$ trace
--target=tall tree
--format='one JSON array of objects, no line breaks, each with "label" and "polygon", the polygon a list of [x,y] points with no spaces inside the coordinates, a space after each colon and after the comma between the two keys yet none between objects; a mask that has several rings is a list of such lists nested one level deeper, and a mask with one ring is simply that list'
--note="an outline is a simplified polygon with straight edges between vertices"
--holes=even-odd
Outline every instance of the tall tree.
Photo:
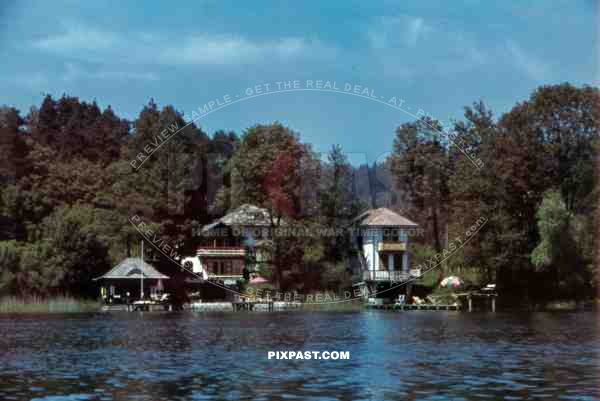
[{"label": "tall tree", "polygon": [[349,162],[340,145],[333,145],[327,156],[327,161],[321,169],[322,181],[321,179],[320,202],[321,222],[331,234],[324,236],[325,260],[336,262],[342,260],[350,246],[347,235],[340,235],[348,228],[353,217],[357,216],[362,206],[354,190],[353,183],[353,169]]},{"label": "tall tree", "polygon": [[119,118],[115,115],[110,107],[102,111],[95,101],[91,103],[82,102],[76,97],[63,96],[55,101],[49,94],[44,100],[39,110],[35,110],[28,115],[27,121],[32,138],[39,144],[50,148],[56,151],[59,158],[63,159],[82,158],[95,162],[106,164],[118,159],[121,147],[129,135],[129,125],[127,121]]},{"label": "tall tree", "polygon": [[576,236],[575,217],[572,212],[569,212],[559,192],[555,191],[548,191],[545,195],[536,215],[540,241],[531,254],[531,261],[544,278],[536,289],[540,292],[539,297],[547,297],[551,293],[554,297],[581,298],[589,294],[590,278],[590,272],[586,270],[586,265],[583,259],[582,245],[586,242],[576,242]]},{"label": "tall tree", "polygon": [[437,252],[441,252],[445,243],[449,193],[448,189],[449,169],[449,162],[447,150],[442,143],[441,132],[442,127],[438,122],[429,118],[424,118],[414,122],[402,124],[397,130],[394,142],[394,153],[392,157],[392,172],[396,176],[398,187],[408,195],[410,206],[408,213],[425,230],[426,236],[424,240],[433,244]]},{"label": "tall tree", "polygon": [[[250,128],[243,134],[240,145],[227,167],[227,173],[231,178],[230,185],[223,188],[217,201],[221,208],[235,208],[243,204],[248,203],[270,210],[272,232],[276,233],[284,224],[289,232],[296,225],[307,224],[314,209],[312,200],[305,197],[307,188],[316,188],[316,182],[310,182],[315,176],[315,168],[319,166],[310,147],[300,142],[298,134],[278,123],[266,125],[258,125]],[[302,239],[287,235],[274,235],[271,248],[272,276],[277,285],[284,286],[290,271],[301,263],[303,251]]]},{"label": "tall tree", "polygon": [[[466,231],[480,218],[485,218],[488,223],[464,246],[462,254],[452,256],[449,261],[449,266],[479,270],[488,282],[494,282],[496,266],[509,256],[494,243],[506,233],[503,229],[503,223],[506,219],[506,211],[497,208],[498,203],[503,199],[498,178],[494,170],[493,163],[495,159],[494,144],[497,138],[497,126],[491,110],[481,102],[476,102],[470,107],[465,107],[464,121],[457,121],[454,126],[452,140],[448,142],[450,155],[449,197],[449,239],[464,237]],[[484,161],[482,166],[477,164],[477,159]]]}]

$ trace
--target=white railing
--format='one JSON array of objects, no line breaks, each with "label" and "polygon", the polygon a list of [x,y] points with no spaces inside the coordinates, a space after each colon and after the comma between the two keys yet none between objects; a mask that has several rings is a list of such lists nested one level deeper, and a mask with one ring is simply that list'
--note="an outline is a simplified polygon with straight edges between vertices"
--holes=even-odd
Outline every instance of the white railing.
[{"label": "white railing", "polygon": [[208,273],[208,278],[209,280],[222,279],[234,279],[243,278],[243,274],[231,274],[233,273],[222,274]]},{"label": "white railing", "polygon": [[420,276],[420,269],[411,269],[411,272],[399,271],[371,271],[369,270],[363,271],[363,281],[383,281],[400,282],[404,282],[416,278]]},{"label": "white railing", "polygon": [[245,252],[246,252],[244,247],[201,247],[197,249],[197,255],[200,256],[245,256]]},{"label": "white railing", "polygon": [[400,271],[363,271],[363,280],[368,281],[396,281],[400,282],[408,280],[410,277],[408,273]]}]

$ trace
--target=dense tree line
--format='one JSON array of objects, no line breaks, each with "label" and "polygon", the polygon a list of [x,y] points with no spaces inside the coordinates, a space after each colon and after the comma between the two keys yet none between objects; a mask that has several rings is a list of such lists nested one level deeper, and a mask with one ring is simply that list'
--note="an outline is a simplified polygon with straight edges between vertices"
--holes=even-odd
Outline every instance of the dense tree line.
[{"label": "dense tree line", "polygon": [[[397,182],[410,196],[410,215],[424,227],[427,234],[421,243],[432,246],[437,253],[444,245],[443,237],[452,239],[464,233],[469,226],[481,216],[488,220],[480,232],[456,255],[449,259],[447,269],[471,270],[480,274],[485,281],[496,282],[505,299],[511,295],[521,300],[525,297],[535,302],[551,298],[583,298],[592,294],[595,286],[594,220],[598,194],[594,170],[600,124],[599,94],[597,89],[589,87],[578,88],[568,84],[538,88],[528,100],[521,102],[497,119],[482,102],[465,109],[464,120],[455,123],[451,142],[433,128],[437,122],[423,119],[414,123],[403,124],[396,133],[394,161]],[[474,166],[469,154],[476,154],[485,164],[480,170]]]},{"label": "dense tree line", "polygon": [[[219,132],[211,138],[192,123],[165,145],[165,152],[158,152],[136,173],[128,162],[148,143],[152,142],[165,125],[175,123],[184,128],[183,115],[168,105],[161,109],[151,100],[133,122],[117,117],[110,107],[102,111],[98,105],[67,96],[55,99],[47,95],[39,108],[34,108],[24,117],[16,109],[5,107],[1,110],[2,191],[0,199],[2,231],[0,258],[1,269],[0,292],[22,295],[50,295],[55,294],[92,295],[91,278],[103,273],[120,259],[133,254],[140,239],[139,233],[127,221],[134,215],[144,216],[170,244],[175,244],[188,237],[193,223],[205,224],[207,220],[206,207],[190,207],[190,202],[197,200],[206,201],[206,197],[199,193],[207,186],[194,188],[186,175],[194,165],[189,159],[217,151],[232,153],[239,140],[235,134]],[[185,194],[179,199],[181,185],[185,186]]]},{"label": "dense tree line", "polygon": [[[353,167],[337,145],[323,159],[293,131],[278,123],[250,127],[241,134],[219,131],[209,135],[170,105],[161,108],[151,100],[132,122],[119,117],[112,110],[68,96],[55,99],[46,95],[39,108],[34,107],[25,115],[10,107],[0,108],[0,180],[0,294],[53,294],[94,295],[91,278],[104,272],[122,258],[135,253],[141,236],[127,220],[138,214],[169,244],[176,246],[181,254],[192,253],[196,243],[195,230],[230,209],[248,202],[271,210],[273,228],[302,228],[313,234],[329,228],[332,235],[284,235],[273,238],[269,271],[265,272],[279,288],[306,291],[317,288],[337,289],[348,285],[351,279],[346,262],[350,248],[347,235],[335,235],[346,228],[363,207],[391,206],[420,224],[425,234],[417,238],[414,260],[442,252],[452,239],[462,234],[481,216],[487,221],[476,236],[439,269],[440,275],[449,272],[476,273],[482,282],[496,282],[503,293],[536,300],[551,297],[584,297],[595,288],[594,217],[596,213],[597,191],[594,167],[597,163],[599,115],[597,89],[566,84],[539,88],[526,100],[498,118],[481,102],[466,108],[464,118],[453,123],[451,142],[439,122],[429,117],[400,125],[392,139],[394,152],[383,164]],[[178,132],[136,170],[131,164],[166,127],[178,127]],[[164,271],[177,274],[175,266],[150,248],[148,257]],[[485,163],[478,169],[473,163],[472,154]],[[278,189],[269,194],[270,179]]]},{"label": "dense tree line", "polygon": [[[56,99],[46,96],[39,108],[34,108],[24,117],[14,108],[4,107],[0,112],[1,168],[2,190],[0,200],[0,294],[49,296],[55,294],[94,295],[92,278],[102,274],[124,257],[138,254],[141,236],[127,220],[138,215],[168,244],[178,249],[178,254],[194,254],[199,239],[195,236],[198,228],[243,203],[252,203],[272,210],[274,228],[281,224],[281,205],[273,204],[262,183],[279,154],[288,154],[291,160],[282,188],[297,216],[285,216],[288,225],[318,225],[324,222],[316,217],[321,200],[314,198],[315,186],[332,185],[341,196],[326,208],[339,214],[345,209],[335,207],[347,201],[353,204],[351,193],[351,167],[338,147],[330,163],[320,163],[310,146],[301,142],[297,134],[277,123],[249,128],[241,137],[232,132],[217,131],[211,137],[194,124],[187,124],[183,115],[171,106],[160,108],[152,99],[133,122],[116,116],[110,107],[102,111],[98,105],[67,96]],[[323,247],[319,240],[285,235],[273,241],[272,271],[266,272],[283,287],[297,281],[296,288],[303,288],[306,281],[318,286],[325,269],[317,266],[326,259],[334,263],[342,263],[341,244]],[[178,126],[178,132],[138,169],[132,168],[131,162],[151,144],[165,127]],[[145,255],[164,271],[173,275],[180,273],[175,265],[149,246]],[[332,182],[318,179],[322,169],[335,171]],[[316,266],[306,277],[300,274],[308,263]],[[339,279],[330,277],[323,285]]]}]

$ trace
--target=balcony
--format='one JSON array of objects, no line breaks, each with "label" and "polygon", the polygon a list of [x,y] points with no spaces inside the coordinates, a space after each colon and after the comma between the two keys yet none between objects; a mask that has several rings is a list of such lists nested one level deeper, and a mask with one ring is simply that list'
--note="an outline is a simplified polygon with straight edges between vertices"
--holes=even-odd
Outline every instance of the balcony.
[{"label": "balcony", "polygon": [[413,282],[419,279],[421,273],[420,269],[412,269],[408,272],[402,271],[371,271],[369,270],[363,271],[362,277],[363,281],[392,282],[400,283],[411,280]]},{"label": "balcony", "polygon": [[406,251],[407,247],[406,242],[392,241],[383,241],[378,243],[378,251],[381,252],[395,252]]},{"label": "balcony", "polygon": [[201,247],[197,249],[197,256],[212,257],[243,257],[246,255],[246,251],[244,247]]},{"label": "balcony", "polygon": [[236,280],[242,278],[243,278],[243,274],[230,273],[222,274],[208,273],[208,280],[222,280],[229,279]]},{"label": "balcony", "polygon": [[241,274],[215,274],[209,273],[208,276],[208,280],[210,281],[217,282],[221,282],[225,285],[234,285],[236,284],[238,280],[243,279],[243,275]]}]

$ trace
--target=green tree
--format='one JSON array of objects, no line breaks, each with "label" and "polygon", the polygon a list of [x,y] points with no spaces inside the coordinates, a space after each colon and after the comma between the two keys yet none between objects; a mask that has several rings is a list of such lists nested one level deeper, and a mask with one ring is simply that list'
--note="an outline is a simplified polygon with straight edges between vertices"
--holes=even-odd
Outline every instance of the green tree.
[{"label": "green tree", "polygon": [[551,291],[552,295],[556,297],[565,296],[571,298],[578,298],[589,292],[590,277],[583,259],[580,244],[575,240],[576,236],[574,224],[574,216],[568,209],[559,191],[548,191],[545,195],[536,215],[540,241],[531,254],[531,261],[543,279],[540,284],[544,288]]},{"label": "green tree", "polygon": [[[507,217],[507,211],[497,207],[504,198],[502,187],[494,168],[496,158],[494,145],[498,135],[498,128],[492,112],[483,102],[477,102],[465,108],[464,120],[455,122],[452,139],[449,143],[450,160],[449,191],[449,239],[463,237],[468,229],[480,218],[488,219],[486,225],[462,248],[460,253],[454,254],[447,263],[452,269],[473,269],[483,273],[485,281],[492,283],[495,279],[495,273],[497,265],[510,262],[510,257],[498,243],[507,232],[504,228]],[[483,166],[479,165],[477,160],[482,160]]]},{"label": "green tree", "polygon": [[9,241],[0,241],[0,294],[7,295],[16,293],[17,289],[16,281],[19,267],[19,254],[18,243],[14,239]]},{"label": "green tree", "polygon": [[546,191],[553,188],[559,188],[568,210],[584,210],[595,185],[593,174],[593,153],[599,127],[598,110],[596,106],[600,100],[597,89],[577,88],[567,84],[543,87],[534,92],[530,99],[519,104],[501,118],[499,123],[500,133],[495,142],[495,157],[492,165],[500,180],[497,189],[501,190],[496,201],[496,206],[505,211],[507,217],[503,223],[504,239],[498,247],[507,251],[511,258],[499,266],[497,274],[500,282],[506,287],[513,287],[520,292],[529,292],[536,287],[531,284],[536,277],[530,262],[530,255],[539,242],[539,234],[536,222],[536,213]]},{"label": "green tree", "polygon": [[59,286],[62,290],[71,294],[92,296],[94,286],[92,279],[107,271],[110,266],[110,262],[108,258],[108,245],[101,240],[98,233],[102,229],[98,228],[99,221],[93,208],[89,207],[74,206],[74,207],[61,207],[45,219],[41,226],[42,238],[41,240],[50,250],[46,260],[42,265],[46,271],[55,279],[47,283],[48,288]]},{"label": "green tree", "polygon": [[334,145],[327,156],[327,162],[323,163],[321,170],[320,207],[320,221],[326,232],[332,234],[323,236],[325,260],[332,262],[338,262],[344,259],[350,246],[349,237],[345,233],[353,218],[357,216],[363,206],[355,194],[353,186],[353,169],[340,145]]},{"label": "green tree", "polygon": [[[299,268],[306,242],[311,239],[306,236],[299,237],[287,235],[300,225],[308,224],[314,209],[314,202],[305,196],[309,188],[316,189],[316,181],[309,183],[317,177],[315,171],[318,164],[310,147],[300,142],[298,134],[278,123],[266,125],[258,125],[250,128],[243,133],[239,147],[226,167],[226,172],[230,177],[230,183],[222,189],[217,201],[217,209],[235,208],[243,204],[248,203],[267,209],[270,213],[271,228],[274,233],[281,232],[280,228],[286,227],[285,235],[274,235],[270,248],[272,276],[275,284],[281,288],[289,284],[292,270]],[[270,178],[276,179],[269,185]]]},{"label": "green tree", "polygon": [[437,252],[441,252],[445,242],[449,195],[448,182],[450,172],[449,165],[448,153],[442,142],[441,125],[436,121],[429,118],[424,118],[414,122],[402,124],[397,130],[394,142],[394,153],[392,157],[392,171],[396,178],[398,187],[403,191],[410,201],[408,215],[414,219],[425,231],[426,236],[423,241],[432,243]]}]

